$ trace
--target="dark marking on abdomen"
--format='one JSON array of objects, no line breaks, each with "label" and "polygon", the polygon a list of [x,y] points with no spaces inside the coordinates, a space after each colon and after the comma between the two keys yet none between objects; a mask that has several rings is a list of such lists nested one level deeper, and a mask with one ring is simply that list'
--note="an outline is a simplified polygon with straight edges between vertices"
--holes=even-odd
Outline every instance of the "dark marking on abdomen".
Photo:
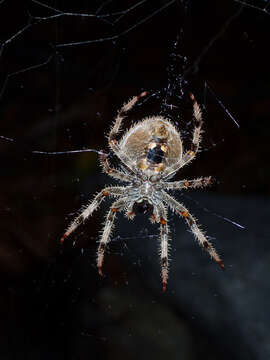
[{"label": "dark marking on abdomen", "polygon": [[150,162],[156,164],[162,163],[164,156],[164,151],[161,149],[161,145],[157,144],[154,148],[148,150],[147,159]]}]

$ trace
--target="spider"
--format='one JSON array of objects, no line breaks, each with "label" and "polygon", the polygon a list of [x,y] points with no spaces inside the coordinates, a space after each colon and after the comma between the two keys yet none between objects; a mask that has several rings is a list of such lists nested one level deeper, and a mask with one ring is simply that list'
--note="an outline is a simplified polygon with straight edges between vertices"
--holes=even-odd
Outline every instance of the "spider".
[{"label": "spider", "polygon": [[105,249],[109,242],[115,218],[118,212],[123,211],[128,219],[132,220],[135,215],[135,207],[151,210],[150,222],[160,224],[160,248],[162,291],[166,290],[168,275],[168,252],[169,230],[167,215],[168,207],[177,214],[184,218],[191,231],[199,243],[220,266],[224,269],[222,261],[212,245],[198,225],[195,218],[189,212],[185,206],[174,199],[167,191],[203,187],[211,184],[211,177],[203,177],[192,180],[168,181],[184,166],[191,162],[196,156],[200,144],[202,128],[202,114],[199,106],[193,94],[189,94],[193,104],[193,114],[194,126],[192,143],[189,151],[184,151],[181,135],[169,120],[161,116],[155,116],[144,118],[128,130],[118,142],[116,138],[121,129],[122,122],[128,112],[140,99],[149,93],[143,91],[139,96],[135,96],[122,106],[117,115],[108,137],[110,149],[121,162],[121,170],[115,168],[110,165],[107,155],[102,151],[100,158],[101,165],[105,173],[122,182],[126,182],[127,186],[115,186],[107,187],[97,194],[89,204],[82,209],[80,213],[71,223],[61,239],[62,244],[70,234],[94,212],[106,197],[111,196],[116,198],[108,212],[97,252],[97,265],[98,271],[101,276]]}]

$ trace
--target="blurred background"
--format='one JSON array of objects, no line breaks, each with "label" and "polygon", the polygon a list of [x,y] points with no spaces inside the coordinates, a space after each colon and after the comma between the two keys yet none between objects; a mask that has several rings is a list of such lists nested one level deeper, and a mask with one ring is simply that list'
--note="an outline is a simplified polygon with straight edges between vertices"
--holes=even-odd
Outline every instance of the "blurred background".
[{"label": "blurred background", "polygon": [[[1,0],[0,5],[0,115],[1,194],[0,199],[0,261],[1,275],[0,298],[0,359],[108,359],[121,358],[201,360],[228,359],[270,359],[269,273],[270,269],[269,222],[270,201],[269,134],[270,73],[269,36],[270,3],[262,0],[232,1],[151,0],[71,1],[51,0],[31,1]],[[204,130],[201,150],[195,161],[177,174],[176,179],[212,176],[217,180],[211,188],[174,194],[196,217],[222,257],[226,267],[225,273],[196,244],[184,221],[170,214],[171,238],[170,275],[167,292],[162,294],[158,251],[159,229],[139,214],[132,223],[119,214],[111,243],[105,256],[104,277],[99,278],[95,263],[98,238],[110,200],[104,202],[98,211],[61,246],[59,240],[67,226],[79,209],[107,184],[115,183],[99,168],[97,152],[61,153],[67,151],[88,149],[108,151],[107,135],[117,110],[131,97],[146,90],[150,94],[129,113],[124,128],[143,117],[160,113],[172,120],[179,129],[186,147],[190,142],[192,127],[192,106],[187,93],[194,93],[203,110]]]}]

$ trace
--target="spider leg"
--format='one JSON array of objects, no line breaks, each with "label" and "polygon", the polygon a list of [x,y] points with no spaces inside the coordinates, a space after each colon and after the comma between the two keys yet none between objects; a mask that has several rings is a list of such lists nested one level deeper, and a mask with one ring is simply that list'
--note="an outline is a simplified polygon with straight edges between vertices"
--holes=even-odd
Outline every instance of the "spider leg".
[{"label": "spider leg", "polygon": [[193,94],[191,92],[190,97],[193,102],[193,117],[195,121],[195,126],[193,132],[193,137],[192,142],[191,149],[186,152],[183,156],[182,158],[183,164],[182,166],[184,166],[189,162],[194,159],[198,151],[201,139],[201,130],[203,122],[202,119],[202,113],[200,108]]},{"label": "spider leg", "polygon": [[80,213],[71,223],[62,237],[60,241],[62,244],[66,238],[82,223],[95,211],[106,196],[120,196],[124,194],[125,188],[123,187],[109,187],[104,189],[96,195],[94,199],[90,202],[88,206],[84,207],[83,208]]},{"label": "spider leg", "polygon": [[214,182],[213,181],[211,177],[201,177],[201,178],[190,180],[185,180],[170,182],[165,182],[163,183],[166,190],[178,190],[190,188],[196,188],[205,187],[210,185]]},{"label": "spider leg", "polygon": [[162,291],[164,292],[166,291],[168,276],[168,261],[169,263],[168,254],[168,253],[169,230],[167,216],[167,212],[165,207],[161,204],[160,204],[158,212],[159,212],[160,216],[160,251],[161,267],[162,287]]},{"label": "spider leg", "polygon": [[195,126],[194,126],[192,142],[191,147],[188,151],[186,151],[179,161],[166,170],[164,171],[163,175],[166,179],[167,178],[173,175],[181,168],[194,159],[198,151],[201,139],[201,130],[203,122],[202,119],[202,113],[200,107],[197,102],[193,94],[191,92],[190,97],[193,102],[193,115]]},{"label": "spider leg", "polygon": [[149,219],[151,223],[160,223],[160,219],[162,215],[161,216],[160,204],[159,207],[156,203],[156,205],[153,205],[153,210],[152,214]]},{"label": "spider leg", "polygon": [[220,266],[223,270],[224,269],[224,265],[222,261],[213,246],[209,241],[204,234],[200,229],[197,224],[195,219],[188,211],[185,207],[164,191],[162,191],[162,199],[173,211],[179,215],[181,215],[185,219],[193,234],[198,241],[199,243],[209,254]]},{"label": "spider leg", "polygon": [[129,182],[131,182],[133,179],[134,178],[130,175],[126,173],[124,173],[112,167],[111,166],[109,162],[105,153],[104,153],[100,155],[99,159],[104,172],[111,176],[112,177],[118,180]]},{"label": "spider leg", "polygon": [[114,124],[109,134],[108,141],[109,139],[109,145],[111,149],[122,162],[127,166],[130,171],[134,173],[138,173],[138,172],[132,162],[128,156],[125,151],[124,151],[120,148],[116,139],[116,137],[120,131],[121,125],[123,120],[126,115],[126,114],[137,102],[140,98],[146,96],[148,92],[144,91],[146,92],[143,92],[139,95],[132,98],[126,103],[125,103],[119,111],[114,123]]},{"label": "spider leg", "polygon": [[135,216],[135,212],[133,211],[134,201],[131,201],[127,207],[126,210],[125,215],[129,220],[133,220]]},{"label": "spider leg", "polygon": [[114,220],[117,212],[123,210],[126,205],[126,198],[120,198],[120,199],[114,202],[111,207],[107,215],[105,222],[104,229],[102,235],[97,252],[97,264],[99,275],[102,276],[102,268],[105,250],[107,245],[110,240],[110,237],[113,227]]},{"label": "spider leg", "polygon": [[147,94],[146,90],[145,92],[143,92],[139,95],[132,98],[126,103],[125,103],[119,111],[114,123],[114,124],[109,134],[109,143],[113,140],[114,140],[116,136],[119,132],[121,127],[121,124],[126,115],[127,112],[132,109],[133,106],[137,103],[140,98],[146,96]]}]

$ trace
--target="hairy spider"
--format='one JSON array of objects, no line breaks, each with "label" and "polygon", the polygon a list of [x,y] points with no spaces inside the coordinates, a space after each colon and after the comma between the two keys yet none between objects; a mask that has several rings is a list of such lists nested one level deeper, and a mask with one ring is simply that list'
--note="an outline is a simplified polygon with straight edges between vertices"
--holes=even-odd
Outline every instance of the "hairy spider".
[{"label": "hairy spider", "polygon": [[105,197],[110,196],[118,198],[111,206],[106,218],[97,253],[97,262],[98,272],[102,277],[102,268],[105,249],[110,239],[114,221],[117,212],[124,211],[129,220],[134,218],[135,214],[134,210],[136,206],[140,206],[144,209],[151,209],[150,222],[160,224],[160,248],[162,288],[165,292],[168,278],[168,251],[169,229],[167,219],[167,208],[184,218],[198,242],[223,269],[224,265],[214,248],[197,224],[195,219],[184,206],[167,193],[168,190],[178,190],[203,187],[211,184],[211,177],[203,177],[193,180],[184,180],[171,182],[167,181],[180,169],[194,159],[198,151],[201,139],[202,117],[200,108],[192,93],[190,97],[193,103],[193,110],[194,126],[192,144],[188,151],[184,151],[180,134],[172,123],[167,119],[161,116],[154,116],[143,119],[128,130],[118,143],[116,137],[120,131],[122,122],[126,114],[136,103],[140,98],[145,96],[148,92],[144,92],[137,96],[131,98],[119,111],[108,137],[110,147],[121,163],[121,170],[112,168],[105,153],[100,156],[101,167],[109,176],[128,184],[125,186],[116,186],[108,187],[99,192],[89,204],[82,209],[80,213],[69,226],[61,239],[61,243],[69,235],[96,210]]}]

